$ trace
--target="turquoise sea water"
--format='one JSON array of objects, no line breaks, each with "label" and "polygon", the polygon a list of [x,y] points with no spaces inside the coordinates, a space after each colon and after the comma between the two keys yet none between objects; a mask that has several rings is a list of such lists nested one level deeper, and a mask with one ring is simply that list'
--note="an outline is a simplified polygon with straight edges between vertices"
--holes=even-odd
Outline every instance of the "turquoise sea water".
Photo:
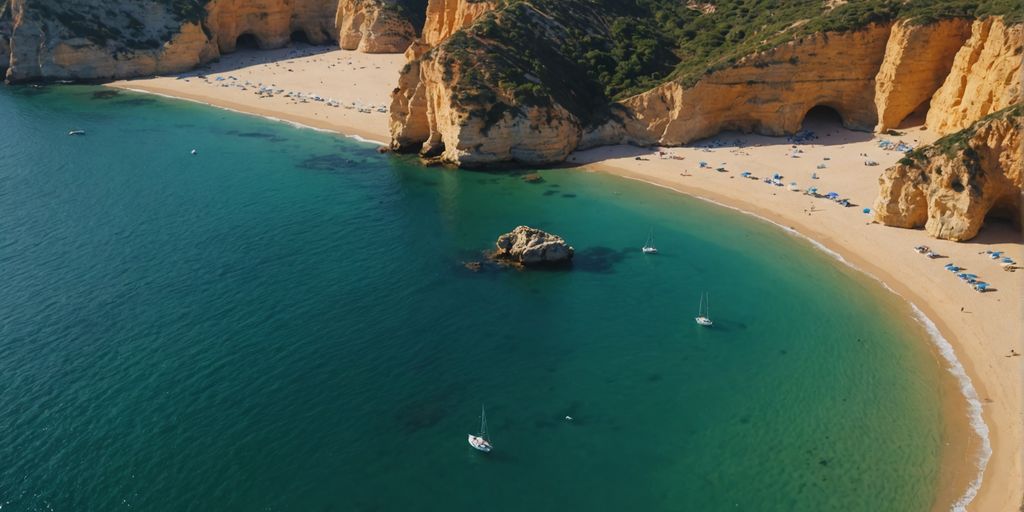
[{"label": "turquoise sea water", "polygon": [[[483,173],[420,167],[412,159],[376,154],[371,144],[181,102],[85,87],[0,89],[0,353],[0,502],[4,511],[215,510],[368,511],[388,510],[927,511],[936,493],[942,429],[939,365],[905,307],[870,281],[774,226],[680,195],[614,177],[569,170],[543,170],[544,183],[529,184],[513,173]],[[578,250],[572,271],[469,271],[462,266],[519,223],[563,234]],[[484,402],[496,451],[484,456],[466,445]],[[692,322],[701,291],[710,292],[714,329],[701,329]],[[661,254],[646,257],[638,250],[653,227]],[[70,129],[86,129],[85,137],[66,137]]]}]

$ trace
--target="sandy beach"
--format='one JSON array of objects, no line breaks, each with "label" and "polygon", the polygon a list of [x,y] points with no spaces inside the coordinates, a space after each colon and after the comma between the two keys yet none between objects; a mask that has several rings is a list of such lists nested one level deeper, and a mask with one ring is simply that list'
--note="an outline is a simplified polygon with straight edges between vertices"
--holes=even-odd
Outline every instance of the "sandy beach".
[{"label": "sandy beach", "polygon": [[[877,279],[920,309],[949,343],[970,380],[984,424],[969,425],[965,417],[963,430],[987,428],[992,450],[979,491],[967,510],[987,511],[1018,510],[1024,493],[1024,357],[1010,357],[1011,349],[1022,354],[1022,320],[1024,316],[1024,270],[1006,272],[984,251],[1003,251],[1019,263],[1024,261],[1024,243],[1011,225],[987,225],[979,237],[965,244],[932,239],[925,232],[877,225],[863,208],[873,208],[880,173],[899,159],[902,154],[878,147],[881,139],[919,144],[934,140],[934,135],[914,127],[897,137],[850,131],[824,121],[807,127],[819,136],[795,145],[788,139],[729,133],[682,148],[644,149],[626,146],[605,147],[574,153],[567,163],[652,183],[758,215],[807,237],[841,256],[845,261]],[[383,142],[389,140],[386,107],[404,57],[302,47],[260,52],[241,52],[223,57],[220,62],[186,75],[115,82],[112,86],[167,95]],[[937,509],[960,498],[977,476],[978,458],[986,447],[973,435],[970,442],[950,449],[942,480],[953,483],[941,492]],[[994,291],[979,294],[942,267],[952,262],[991,284]],[[849,207],[803,193],[810,186],[822,194],[834,191],[851,202]],[[912,249],[924,244],[944,257],[932,260]],[[777,173],[782,175],[780,187],[761,181]],[[965,410],[963,393],[948,393]],[[937,364],[950,367],[936,345]],[[877,166],[865,166],[865,160],[877,161]],[[741,177],[746,170],[758,179]]]},{"label": "sandy beach", "polygon": [[[1021,237],[1010,225],[987,226],[977,238],[965,244],[933,239],[922,231],[893,228],[873,223],[871,214],[863,213],[863,207],[872,208],[877,194],[879,173],[902,157],[900,153],[879,148],[881,139],[928,142],[936,136],[915,128],[898,138],[846,130],[829,123],[811,127],[820,139],[793,145],[784,138],[728,133],[681,148],[643,149],[626,146],[604,147],[575,153],[570,162],[669,188],[749,212],[786,227],[825,246],[852,265],[879,280],[923,311],[953,348],[977,394],[993,452],[985,470],[983,484],[968,510],[988,511],[1015,510],[1020,506],[1024,425],[1022,415],[1024,357],[1008,357],[1012,350],[1022,353],[1022,271],[1006,272],[983,251],[1004,251],[1019,261],[1024,255]],[[974,441],[952,453],[943,478],[954,483],[959,494],[977,475],[976,462],[982,446]],[[979,294],[942,267],[951,261],[995,286],[996,292]],[[807,187],[816,187],[822,195],[834,191],[851,202],[851,207],[803,194]],[[916,245],[926,245],[944,257],[933,260],[913,251]],[[781,173],[784,186],[774,186],[761,180]],[[961,496],[939,496],[939,508]],[[875,160],[879,166],[864,166],[864,160]],[[747,170],[759,179],[740,177]],[[789,183],[796,182],[798,191],[790,190]],[[964,401],[963,395],[949,399]]]},{"label": "sandy beach", "polygon": [[263,51],[241,51],[222,57],[218,62],[182,75],[118,81],[107,85],[115,87],[165,95],[258,115],[291,121],[313,127],[361,137],[384,144],[389,140],[387,108],[390,104],[390,95],[399,71],[406,61],[402,54],[367,54],[351,51],[303,45]]}]

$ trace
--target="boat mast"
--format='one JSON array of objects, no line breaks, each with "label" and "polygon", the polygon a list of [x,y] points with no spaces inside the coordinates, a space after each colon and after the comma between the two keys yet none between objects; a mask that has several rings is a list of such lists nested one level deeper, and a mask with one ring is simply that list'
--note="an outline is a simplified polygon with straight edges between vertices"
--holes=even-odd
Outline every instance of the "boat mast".
[{"label": "boat mast", "polygon": [[482,404],[481,409],[481,424],[480,437],[486,438],[486,419],[484,406]]}]

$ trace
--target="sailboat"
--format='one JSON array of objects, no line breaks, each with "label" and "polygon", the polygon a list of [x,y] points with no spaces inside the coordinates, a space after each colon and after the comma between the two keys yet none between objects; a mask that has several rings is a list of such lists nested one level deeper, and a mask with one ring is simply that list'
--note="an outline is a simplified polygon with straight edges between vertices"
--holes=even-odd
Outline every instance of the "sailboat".
[{"label": "sailboat", "polygon": [[481,425],[479,435],[468,434],[468,443],[474,448],[483,452],[488,452],[492,451],[492,446],[487,438],[486,427],[486,418],[484,406],[482,404],[481,409]]},{"label": "sailboat", "polygon": [[654,244],[653,234],[653,230],[652,230],[647,240],[642,248],[642,252],[646,254],[656,254],[658,251]]},{"label": "sailboat", "polygon": [[705,298],[706,294],[702,293],[699,308],[698,315],[695,319],[696,323],[702,326],[709,327],[713,325],[712,321],[709,317],[709,296]]}]

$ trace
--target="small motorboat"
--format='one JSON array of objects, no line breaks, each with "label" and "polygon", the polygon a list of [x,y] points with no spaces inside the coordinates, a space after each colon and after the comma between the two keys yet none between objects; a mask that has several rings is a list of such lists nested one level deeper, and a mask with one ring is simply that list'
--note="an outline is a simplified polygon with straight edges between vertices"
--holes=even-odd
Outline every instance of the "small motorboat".
[{"label": "small motorboat", "polygon": [[85,135],[87,131],[83,130],[72,130],[68,132],[69,137],[70,136],[76,136]]}]

